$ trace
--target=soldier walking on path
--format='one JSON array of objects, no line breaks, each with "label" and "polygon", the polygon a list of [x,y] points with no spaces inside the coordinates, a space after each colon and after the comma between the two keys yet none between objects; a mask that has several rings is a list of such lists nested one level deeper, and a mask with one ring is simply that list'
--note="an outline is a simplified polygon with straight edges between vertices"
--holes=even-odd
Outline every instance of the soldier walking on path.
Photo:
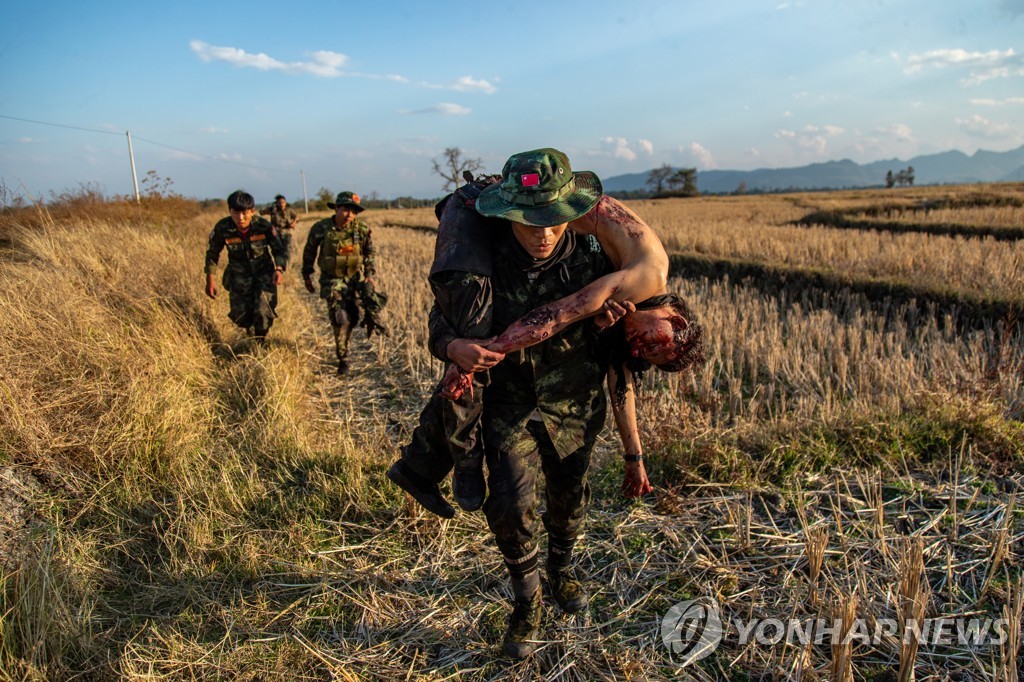
[{"label": "soldier walking on path", "polygon": [[228,260],[221,283],[228,290],[230,304],[229,317],[235,324],[251,333],[260,343],[264,340],[276,316],[277,288],[282,282],[287,260],[284,246],[270,222],[255,215],[255,202],[252,195],[242,190],[237,190],[227,197],[230,215],[217,222],[210,234],[205,262],[206,282],[206,294],[214,300],[218,295],[218,288],[215,282],[215,275],[221,251],[226,247],[228,252]]},{"label": "soldier walking on path", "polygon": [[374,251],[369,225],[355,217],[364,210],[356,193],[345,191],[337,194],[335,202],[327,205],[336,211],[334,216],[320,220],[312,226],[304,249],[302,272],[305,286],[310,293],[317,291],[311,280],[315,263],[320,271],[320,297],[326,301],[328,317],[333,329],[339,375],[346,373],[349,367],[347,358],[350,338],[353,330],[360,320],[360,303],[363,310],[368,337],[376,330],[385,331],[378,321],[386,299],[385,295],[375,292],[373,278],[375,274]]},{"label": "soldier walking on path", "polygon": [[275,227],[284,246],[287,260],[291,261],[292,251],[292,236],[298,220],[296,212],[292,209],[283,195],[277,194],[274,204],[260,211],[260,215],[269,216],[271,225]]}]

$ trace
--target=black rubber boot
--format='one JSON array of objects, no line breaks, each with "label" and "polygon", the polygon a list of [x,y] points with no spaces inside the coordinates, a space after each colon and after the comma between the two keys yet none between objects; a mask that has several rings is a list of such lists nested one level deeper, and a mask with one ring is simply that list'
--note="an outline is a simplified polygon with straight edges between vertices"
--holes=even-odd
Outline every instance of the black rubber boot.
[{"label": "black rubber boot", "polygon": [[443,497],[436,483],[432,483],[410,471],[399,460],[394,463],[385,474],[393,482],[408,493],[422,505],[427,510],[444,518],[449,519],[455,517],[455,510]]},{"label": "black rubber boot", "polygon": [[347,374],[349,370],[349,365],[346,359],[338,359],[337,375],[340,376]]}]

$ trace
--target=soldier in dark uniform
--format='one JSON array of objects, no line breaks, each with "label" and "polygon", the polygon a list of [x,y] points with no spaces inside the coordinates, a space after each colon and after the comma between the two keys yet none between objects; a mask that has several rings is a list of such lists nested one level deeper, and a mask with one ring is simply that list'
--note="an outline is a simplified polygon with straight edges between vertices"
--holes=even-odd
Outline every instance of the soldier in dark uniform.
[{"label": "soldier in dark uniform", "polygon": [[[542,520],[549,536],[548,576],[552,594],[564,610],[575,613],[586,605],[587,597],[571,568],[571,551],[581,533],[590,497],[588,475],[591,451],[604,424],[606,407],[603,383],[606,370],[593,346],[597,340],[589,325],[581,321],[540,343],[508,354],[490,370],[490,384],[484,389],[483,436],[488,472],[488,494],[483,510],[510,574],[515,603],[503,646],[510,657],[521,658],[535,650],[542,610],[538,561],[537,473],[544,470],[546,510]],[[499,184],[484,190],[477,204],[493,193],[497,201],[517,207],[504,216],[509,222],[495,236],[492,282],[494,328],[504,329],[539,306],[560,300],[613,269],[596,239],[576,237],[565,224],[577,216],[551,211],[553,203],[580,215],[591,209],[602,195],[599,179],[590,172],[572,173],[566,158],[538,150],[511,158],[502,176],[530,178],[513,191],[498,197]],[[553,196],[557,199],[526,208],[526,200]],[[552,560],[550,549],[557,549],[558,566]]]},{"label": "soldier in dark uniform", "polygon": [[[505,354],[534,344],[572,323],[597,314],[595,322],[607,326],[623,315],[632,347],[622,357],[637,356],[636,365],[651,363],[666,371],[679,371],[701,358],[700,328],[681,299],[665,293],[669,258],[655,232],[626,206],[605,194],[594,204],[556,204],[568,208],[541,221],[565,220],[571,233],[596,237],[615,270],[564,299],[545,305],[503,330],[491,322],[491,296],[492,244],[495,232],[503,225],[503,205],[489,206],[476,210],[482,193],[495,184],[498,194],[514,192],[517,179],[508,175],[473,178],[436,206],[439,223],[435,254],[429,279],[437,305],[433,312],[444,316],[454,330],[431,340],[430,354],[450,364],[443,387],[433,393],[401,457],[386,474],[430,511],[450,519],[456,510],[443,498],[437,484],[454,467],[451,488],[460,507],[469,512],[481,507],[486,491],[482,469],[483,447],[478,428],[486,372],[479,371],[472,380],[465,372],[485,369],[487,362],[497,362]],[[629,495],[644,494],[650,487],[642,464],[639,438],[622,439],[628,457],[623,491]],[[492,336],[492,329],[502,335],[458,358],[448,351],[452,339],[482,339]],[[644,331],[643,319],[672,320],[667,330]],[[552,149],[535,151],[565,160],[564,154]],[[538,180],[530,175],[525,182]]]},{"label": "soldier in dark uniform", "polygon": [[230,309],[229,318],[241,328],[251,330],[256,339],[262,341],[266,336],[276,316],[277,288],[281,283],[287,262],[284,246],[272,225],[266,220],[255,215],[255,202],[251,194],[238,189],[227,198],[230,215],[217,222],[210,234],[205,262],[206,282],[206,294],[211,298],[216,298],[218,294],[215,276],[220,253],[226,246],[228,253],[228,262],[224,272],[222,284],[229,292]]},{"label": "soldier in dark uniform", "polygon": [[293,231],[297,224],[297,214],[290,206],[283,195],[277,194],[274,204],[260,211],[260,215],[269,216],[270,222],[276,229],[281,240],[284,245],[287,259],[291,260],[291,251]]},{"label": "soldier in dark uniform", "polygon": [[326,301],[328,317],[333,329],[339,375],[348,371],[349,365],[347,359],[350,338],[353,330],[360,321],[360,304],[363,309],[363,319],[369,336],[376,330],[387,333],[379,323],[379,316],[387,298],[375,290],[373,279],[375,272],[374,251],[370,227],[356,216],[364,210],[360,203],[360,197],[352,192],[339,192],[334,203],[328,203],[329,207],[335,209],[335,215],[317,222],[312,226],[304,249],[302,273],[307,291],[316,292],[312,279],[315,263],[320,271],[320,296]]},{"label": "soldier in dark uniform", "polygon": [[[590,497],[588,474],[591,452],[604,422],[606,406],[603,385],[607,364],[601,357],[599,336],[588,322],[574,322],[536,344],[506,353],[500,363],[483,362],[490,367],[490,382],[484,389],[482,429],[488,472],[488,493],[483,510],[510,574],[514,603],[503,647],[509,655],[519,659],[532,653],[539,633],[542,610],[538,557],[537,471],[545,473],[547,503],[543,523],[548,532],[548,579],[553,597],[567,613],[584,609],[589,599],[573,571],[572,552],[580,534]],[[491,275],[493,328],[505,329],[534,309],[564,299],[613,269],[596,238],[567,231],[567,223],[591,209],[601,197],[600,181],[590,172],[572,173],[565,156],[554,150],[539,150],[512,156],[503,172],[504,193],[497,196],[498,184],[484,190],[477,202],[478,207],[493,189],[496,201],[507,204],[503,221],[495,224],[493,261]],[[461,355],[460,345],[478,346],[479,339],[451,339],[451,327],[442,315],[431,314],[431,346],[446,337],[448,354]]]}]

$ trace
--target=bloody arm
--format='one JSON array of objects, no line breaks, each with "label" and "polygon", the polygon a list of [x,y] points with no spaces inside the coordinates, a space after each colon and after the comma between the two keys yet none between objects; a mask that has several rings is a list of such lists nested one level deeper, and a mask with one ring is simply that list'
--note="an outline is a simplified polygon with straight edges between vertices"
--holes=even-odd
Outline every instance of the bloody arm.
[{"label": "bloody arm", "polygon": [[603,196],[593,210],[569,223],[569,228],[580,234],[594,234],[616,270],[596,280],[572,295],[535,309],[508,327],[488,348],[501,353],[509,353],[538,343],[558,333],[571,324],[599,313],[607,300],[638,303],[666,291],[668,271],[668,257],[660,240],[651,228],[625,205],[611,197]]},{"label": "bloody arm", "polygon": [[630,456],[637,461],[626,461],[624,465],[624,478],[621,488],[622,494],[628,498],[638,497],[653,491],[646,472],[642,458],[642,447],[639,434],[636,413],[635,388],[633,374],[627,367],[621,367],[622,379],[626,385],[622,401],[617,398],[619,377],[615,368],[608,368],[607,381],[613,411],[613,415],[625,455]]}]

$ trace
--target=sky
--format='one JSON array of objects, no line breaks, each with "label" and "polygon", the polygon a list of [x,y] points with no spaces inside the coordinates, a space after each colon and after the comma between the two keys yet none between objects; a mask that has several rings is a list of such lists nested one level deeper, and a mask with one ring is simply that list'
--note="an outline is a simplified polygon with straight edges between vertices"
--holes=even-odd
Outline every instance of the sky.
[{"label": "sky", "polygon": [[496,173],[511,153],[551,146],[568,153],[573,168],[596,171],[602,178],[666,165],[727,170],[790,167],[843,158],[862,163],[948,151],[1004,151],[1024,145],[1024,0],[619,0],[506,0],[502,3],[381,0],[370,2],[172,2],[35,0],[6,6],[0,33],[0,201],[5,195],[47,200],[58,193],[86,187],[114,196],[134,193],[127,132],[140,182],[151,171],[182,195],[198,198],[224,197],[237,188],[247,189],[262,204],[282,192],[294,204],[324,188],[383,198],[441,196],[444,183],[431,166],[451,146]]}]

